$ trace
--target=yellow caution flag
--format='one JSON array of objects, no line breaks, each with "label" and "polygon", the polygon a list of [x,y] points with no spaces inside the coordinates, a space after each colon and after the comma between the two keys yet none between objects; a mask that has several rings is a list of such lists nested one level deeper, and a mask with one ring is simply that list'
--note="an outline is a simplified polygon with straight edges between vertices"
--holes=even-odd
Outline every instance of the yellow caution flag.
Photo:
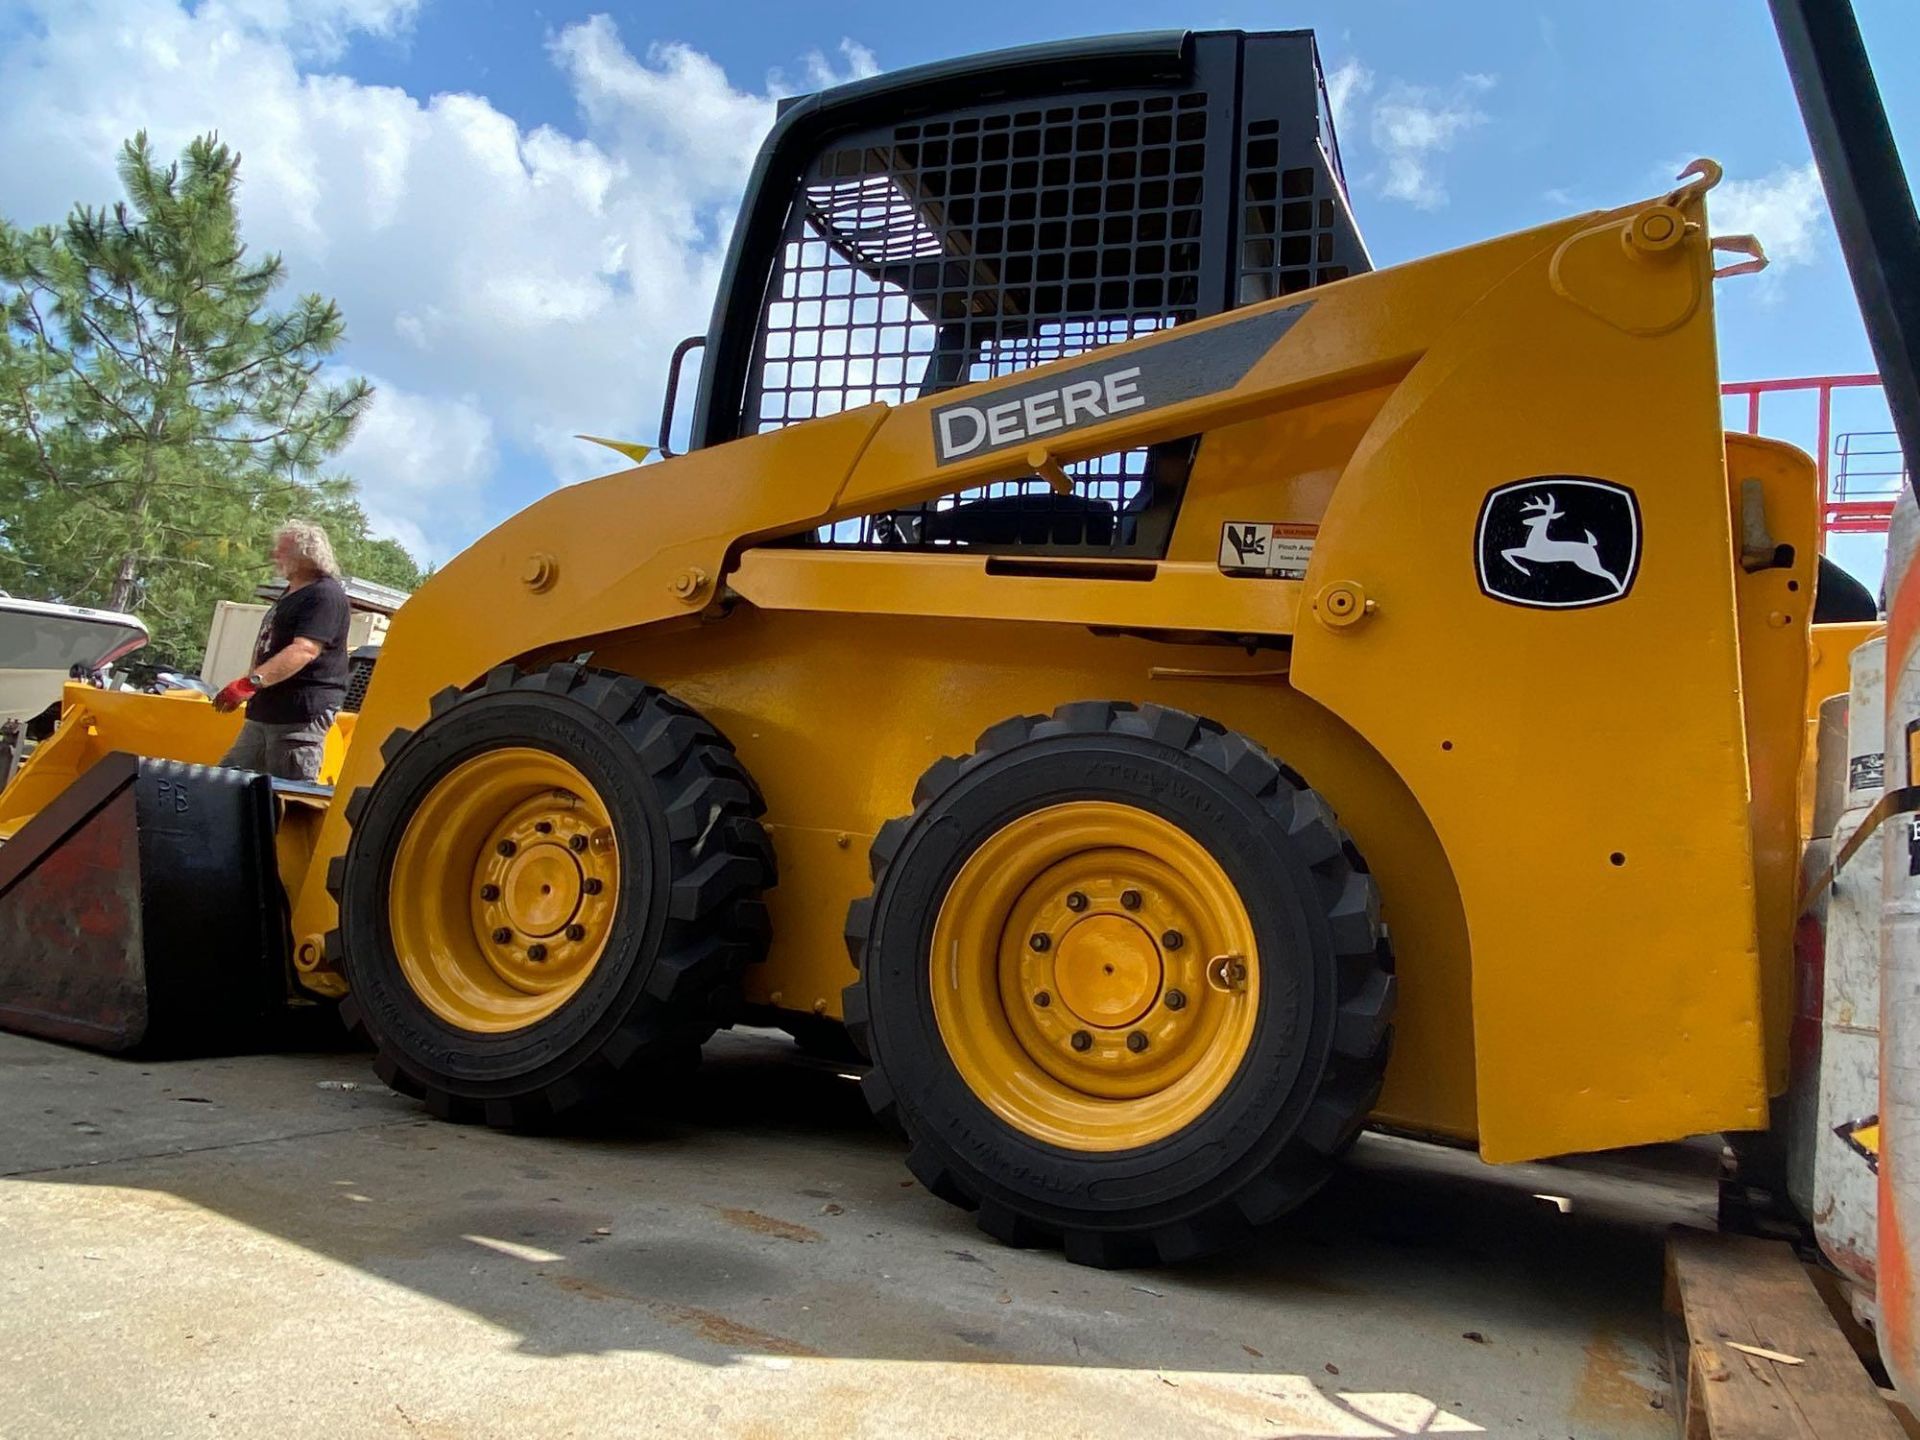
[{"label": "yellow caution flag", "polygon": [[632,442],[621,441],[592,435],[578,434],[577,438],[609,448],[627,457],[637,464],[643,462],[653,451],[655,447]]}]

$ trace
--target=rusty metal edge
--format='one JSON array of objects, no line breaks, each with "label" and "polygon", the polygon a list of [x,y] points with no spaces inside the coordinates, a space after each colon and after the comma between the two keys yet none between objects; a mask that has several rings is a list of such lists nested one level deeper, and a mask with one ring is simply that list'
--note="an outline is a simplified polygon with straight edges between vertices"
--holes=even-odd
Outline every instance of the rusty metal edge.
[{"label": "rusty metal edge", "polygon": [[0,898],[64,841],[134,780],[138,771],[139,757],[117,750],[102,757],[21,828],[11,840],[0,846]]}]

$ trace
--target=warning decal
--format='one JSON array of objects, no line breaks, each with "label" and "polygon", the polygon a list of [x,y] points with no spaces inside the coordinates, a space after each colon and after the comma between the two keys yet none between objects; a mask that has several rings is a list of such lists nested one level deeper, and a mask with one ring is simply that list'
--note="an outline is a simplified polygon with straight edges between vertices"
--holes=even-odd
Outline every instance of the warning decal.
[{"label": "warning decal", "polygon": [[1877,1174],[1880,1148],[1880,1116],[1876,1114],[1844,1123],[1834,1128],[1833,1132],[1851,1150],[1864,1159],[1869,1170]]},{"label": "warning decal", "polygon": [[1885,757],[1884,752],[1874,752],[1849,757],[1849,790],[1880,788],[1884,786]]},{"label": "warning decal", "polygon": [[1250,522],[1228,522],[1223,527],[1219,558],[1219,568],[1226,573],[1295,580],[1304,579],[1319,527],[1310,524]]}]

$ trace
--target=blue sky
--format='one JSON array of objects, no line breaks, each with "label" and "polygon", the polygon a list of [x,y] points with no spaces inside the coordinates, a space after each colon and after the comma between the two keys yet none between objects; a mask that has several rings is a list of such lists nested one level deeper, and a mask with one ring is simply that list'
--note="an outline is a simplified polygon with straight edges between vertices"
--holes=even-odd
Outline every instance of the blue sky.
[{"label": "blue sky", "polygon": [[[490,0],[0,0],[0,212],[19,222],[54,220],[73,200],[111,198],[114,142],[144,124],[164,149],[215,126],[245,154],[247,234],[286,254],[295,285],[340,297],[353,337],[341,359],[381,385],[381,404],[347,459],[378,522],[436,559],[555,484],[605,467],[570,435],[581,429],[652,440],[665,353],[680,335],[703,327],[718,245],[774,97],[844,77],[1006,45],[1131,29],[1313,27],[1341,92],[1341,135],[1357,216],[1379,265],[1654,192],[1693,155],[1715,156],[1729,172],[1715,208],[1715,229],[1756,228],[1779,262],[1766,276],[1720,285],[1723,374],[1738,378],[1871,369],[1867,342],[1808,166],[1808,148],[1762,0],[1537,4],[1372,0],[1280,6],[1092,3],[934,5],[713,3],[526,5]],[[1903,153],[1920,155],[1920,87],[1897,59],[1920,55],[1920,7],[1907,0],[1856,0]],[[1859,406],[1842,411],[1841,428],[1883,428],[1885,418]],[[1871,545],[1842,556],[1863,572],[1874,566]],[[1791,431],[1805,418],[1784,406],[1775,412]]]}]

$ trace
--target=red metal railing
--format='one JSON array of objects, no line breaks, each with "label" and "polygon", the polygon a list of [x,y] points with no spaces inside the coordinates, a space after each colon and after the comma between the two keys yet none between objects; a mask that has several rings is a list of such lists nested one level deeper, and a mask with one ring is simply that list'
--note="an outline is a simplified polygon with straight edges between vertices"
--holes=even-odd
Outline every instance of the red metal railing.
[{"label": "red metal railing", "polygon": [[1787,392],[1814,392],[1817,410],[1817,443],[1815,451],[1823,501],[1821,515],[1823,548],[1826,535],[1837,533],[1885,533],[1889,527],[1897,484],[1887,493],[1864,498],[1847,495],[1844,473],[1840,487],[1833,484],[1832,463],[1834,452],[1832,405],[1835,390],[1882,386],[1878,374],[1851,374],[1723,383],[1723,397],[1743,397],[1747,400],[1746,433],[1761,434],[1762,402],[1765,395]]}]

